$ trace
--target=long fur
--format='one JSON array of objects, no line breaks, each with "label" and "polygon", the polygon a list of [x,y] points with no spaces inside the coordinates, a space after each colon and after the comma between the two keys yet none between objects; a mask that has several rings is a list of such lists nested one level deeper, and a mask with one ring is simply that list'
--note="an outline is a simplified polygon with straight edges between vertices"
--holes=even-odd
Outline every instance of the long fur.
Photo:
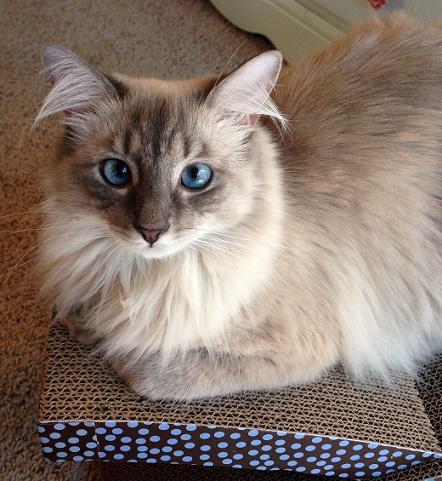
[{"label": "long fur", "polygon": [[[49,46],[44,55],[48,75],[54,85],[39,114],[39,120],[60,111],[68,127],[59,158],[49,164],[47,179],[47,222],[41,250],[45,292],[52,294],[60,318],[70,317],[78,329],[98,342],[119,374],[138,392],[149,397],[179,399],[219,395],[246,389],[265,389],[314,380],[326,369],[341,361],[356,378],[376,374],[388,380],[392,371],[415,373],[417,365],[442,348],[442,178],[442,114],[442,27],[396,15],[366,23],[318,54],[280,72],[281,55],[272,51],[253,59],[218,83],[215,77],[179,83],[105,76],[66,50]],[[112,187],[103,179],[99,165],[109,157],[124,159],[132,172],[132,182],[123,188]],[[199,192],[191,192],[179,183],[183,169],[202,162],[213,169],[213,181]],[[171,225],[154,245],[147,246],[136,226]],[[290,127],[279,130],[271,119]]]}]

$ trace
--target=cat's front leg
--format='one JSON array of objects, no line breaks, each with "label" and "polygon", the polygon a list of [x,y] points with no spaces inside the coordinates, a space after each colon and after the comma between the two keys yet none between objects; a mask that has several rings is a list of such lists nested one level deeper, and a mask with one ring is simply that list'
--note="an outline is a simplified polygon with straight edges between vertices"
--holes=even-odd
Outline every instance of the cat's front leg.
[{"label": "cat's front leg", "polygon": [[210,352],[204,348],[188,352],[184,355],[178,355],[166,361],[158,355],[150,355],[131,365],[121,360],[114,363],[116,370],[134,391],[147,398],[167,400],[188,400],[226,395],[249,390],[266,390],[312,381],[318,377],[324,370],[336,361],[336,354],[331,352],[321,356],[306,356],[302,353],[296,354],[296,349],[269,355],[237,355],[225,352]]},{"label": "cat's front leg", "polygon": [[75,339],[82,344],[86,346],[94,346],[98,341],[97,337],[93,329],[89,328],[86,321],[90,313],[91,306],[93,306],[99,302],[99,297],[97,296],[92,297],[89,303],[81,305],[71,311],[70,314],[60,319],[55,313],[55,318],[67,329],[71,338]]},{"label": "cat's front leg", "polygon": [[65,318],[64,318],[59,321],[68,331],[71,338],[75,339],[82,344],[86,346],[91,346],[97,343],[97,341],[93,333],[90,329],[86,328],[84,324],[80,319],[75,316],[70,316]]}]

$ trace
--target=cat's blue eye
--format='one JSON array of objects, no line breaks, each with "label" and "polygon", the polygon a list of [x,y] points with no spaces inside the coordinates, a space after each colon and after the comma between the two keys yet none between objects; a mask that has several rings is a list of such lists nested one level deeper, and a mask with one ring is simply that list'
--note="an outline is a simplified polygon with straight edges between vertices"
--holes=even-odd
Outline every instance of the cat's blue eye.
[{"label": "cat's blue eye", "polygon": [[111,158],[104,161],[101,166],[101,172],[104,179],[111,184],[118,187],[124,186],[130,183],[132,177],[130,169],[128,165],[124,161],[115,158]]},{"label": "cat's blue eye", "polygon": [[181,177],[181,181],[184,186],[191,189],[198,189],[203,187],[208,184],[212,177],[212,169],[208,165],[204,164],[195,164],[187,167],[183,170]]}]

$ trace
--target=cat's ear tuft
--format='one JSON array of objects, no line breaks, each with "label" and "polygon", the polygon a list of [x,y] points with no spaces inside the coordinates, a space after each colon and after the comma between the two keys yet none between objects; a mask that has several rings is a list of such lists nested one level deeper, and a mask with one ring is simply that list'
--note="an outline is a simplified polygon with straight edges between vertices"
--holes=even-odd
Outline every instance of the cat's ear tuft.
[{"label": "cat's ear tuft", "polygon": [[82,114],[95,108],[98,99],[115,96],[115,89],[109,79],[100,72],[92,67],[72,52],[62,47],[53,45],[47,45],[42,50],[42,58],[48,80],[54,86],[46,98],[37,117],[36,122],[56,113],[62,112],[68,117]]},{"label": "cat's ear tuft", "polygon": [[248,61],[228,76],[213,89],[209,97],[210,106],[225,116],[231,116],[237,123],[253,126],[261,115],[268,116],[284,124],[285,120],[272,100],[270,94],[276,84],[281,68],[283,59],[281,54],[277,50],[265,52]]}]

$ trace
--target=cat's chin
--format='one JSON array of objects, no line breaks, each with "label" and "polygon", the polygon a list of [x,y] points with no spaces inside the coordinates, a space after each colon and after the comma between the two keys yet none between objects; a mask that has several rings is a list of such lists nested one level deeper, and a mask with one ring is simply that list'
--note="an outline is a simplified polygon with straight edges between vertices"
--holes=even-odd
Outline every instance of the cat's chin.
[{"label": "cat's chin", "polygon": [[119,236],[114,236],[114,238],[123,250],[127,250],[136,255],[151,260],[160,259],[164,259],[175,256],[177,254],[181,251],[185,250],[188,245],[186,241],[180,241],[175,239],[166,241],[162,239],[152,245],[138,239],[129,239]]},{"label": "cat's chin", "polygon": [[178,247],[158,245],[153,245],[152,247],[148,246],[144,246],[141,248],[137,248],[137,252],[147,259],[164,259],[176,255],[181,249]]}]

